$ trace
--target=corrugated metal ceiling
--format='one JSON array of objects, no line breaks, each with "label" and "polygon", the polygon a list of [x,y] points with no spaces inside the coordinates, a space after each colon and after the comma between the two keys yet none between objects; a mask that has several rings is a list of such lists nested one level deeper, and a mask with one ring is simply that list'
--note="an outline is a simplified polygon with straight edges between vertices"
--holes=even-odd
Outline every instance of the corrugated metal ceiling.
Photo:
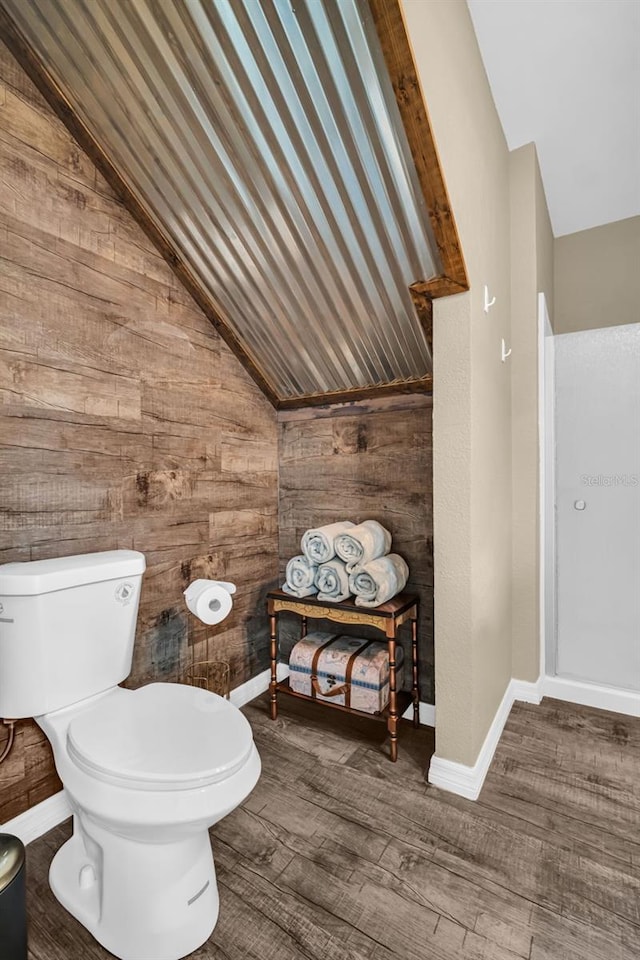
[{"label": "corrugated metal ceiling", "polygon": [[415,380],[431,373],[431,355],[408,289],[411,282],[433,278],[440,270],[421,191],[366,0],[28,0],[0,0],[77,113],[161,230],[179,251],[246,352],[281,399]]}]

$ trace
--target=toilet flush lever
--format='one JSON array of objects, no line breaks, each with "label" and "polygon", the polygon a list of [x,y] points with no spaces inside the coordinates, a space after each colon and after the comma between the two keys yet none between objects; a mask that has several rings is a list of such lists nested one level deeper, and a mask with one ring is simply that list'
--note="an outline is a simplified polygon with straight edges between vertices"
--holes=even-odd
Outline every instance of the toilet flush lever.
[{"label": "toilet flush lever", "polygon": [[576,500],[574,503],[574,508],[579,511],[581,511],[585,510],[586,506],[586,501],[581,499],[580,500]]}]

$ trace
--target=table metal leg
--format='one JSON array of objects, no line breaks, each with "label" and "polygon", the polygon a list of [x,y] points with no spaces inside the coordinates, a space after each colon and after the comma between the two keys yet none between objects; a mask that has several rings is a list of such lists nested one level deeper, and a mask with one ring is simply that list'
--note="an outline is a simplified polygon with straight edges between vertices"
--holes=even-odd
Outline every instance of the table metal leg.
[{"label": "table metal leg", "polygon": [[393,763],[397,760],[397,720],[398,722],[397,707],[396,674],[396,643],[395,639],[388,638],[389,668],[389,712],[387,725],[390,739],[390,758]]},{"label": "table metal leg", "polygon": [[416,617],[411,619],[412,637],[412,685],[413,707],[413,722],[416,729],[419,725],[419,692],[418,669],[418,621],[416,612]]},{"label": "table metal leg", "polygon": [[277,666],[278,644],[278,617],[276,613],[269,616],[270,626],[270,647],[271,675],[269,688],[270,690],[270,715],[272,720],[277,719]]}]

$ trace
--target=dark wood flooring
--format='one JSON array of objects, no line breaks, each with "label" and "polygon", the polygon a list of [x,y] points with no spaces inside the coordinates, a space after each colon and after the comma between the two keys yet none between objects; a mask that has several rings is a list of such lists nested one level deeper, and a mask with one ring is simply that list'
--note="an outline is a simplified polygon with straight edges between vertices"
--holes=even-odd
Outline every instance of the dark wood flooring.
[{"label": "dark wood flooring", "polygon": [[[536,707],[517,703],[511,714],[480,798],[475,804],[426,785],[423,776],[432,748],[432,731],[402,726],[398,764],[389,763],[380,747],[383,726],[281,697],[281,717],[272,724],[263,697],[246,708],[264,764],[261,780],[246,803],[212,830],[221,901],[220,920],[209,942],[191,956],[203,960],[503,960],[637,960],[640,955],[640,720],[549,700]],[[47,885],[50,856],[71,831],[67,822],[28,847],[30,960],[96,960],[110,956],[56,902]]]}]

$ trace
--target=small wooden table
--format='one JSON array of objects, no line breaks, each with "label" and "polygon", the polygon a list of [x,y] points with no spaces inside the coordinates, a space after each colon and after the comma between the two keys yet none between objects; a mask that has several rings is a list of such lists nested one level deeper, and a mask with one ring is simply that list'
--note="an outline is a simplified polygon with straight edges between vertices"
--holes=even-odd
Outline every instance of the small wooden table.
[{"label": "small wooden table", "polygon": [[[315,702],[314,698],[291,690],[289,680],[277,682],[278,636],[278,617],[281,612],[291,612],[301,617],[301,637],[307,636],[308,618],[324,619],[343,624],[372,626],[382,631],[387,639],[389,654],[389,706],[379,714],[370,714],[326,701],[321,701],[324,705],[350,713],[371,718],[376,717],[386,720],[390,741],[390,760],[397,761],[398,719],[413,702],[413,726],[419,726],[418,651],[417,647],[419,599],[415,594],[401,593],[389,601],[374,608],[357,606],[351,601],[336,603],[320,601],[313,597],[298,599],[278,589],[267,593],[267,606],[270,623],[270,650],[271,666],[270,695],[270,713],[273,720],[277,719],[277,696],[279,691]],[[412,638],[412,692],[396,691],[396,645],[398,628],[406,622],[411,622]]]}]

